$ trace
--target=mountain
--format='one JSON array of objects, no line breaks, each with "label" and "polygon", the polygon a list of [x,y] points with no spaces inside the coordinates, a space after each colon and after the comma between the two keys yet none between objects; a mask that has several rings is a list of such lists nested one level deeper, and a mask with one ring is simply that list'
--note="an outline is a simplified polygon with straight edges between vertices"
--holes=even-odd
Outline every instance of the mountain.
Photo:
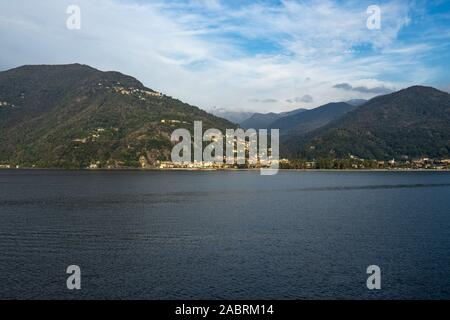
[{"label": "mountain", "polygon": [[253,128],[254,129],[261,129],[268,128],[270,125],[272,123],[280,117],[279,114],[275,113],[265,113],[267,114],[259,113],[254,113],[250,118],[240,123],[240,126],[245,129]]},{"label": "mountain", "polygon": [[280,118],[283,117],[290,116],[309,110],[304,108],[303,108],[300,108],[296,109],[289,111],[279,113]]},{"label": "mountain", "polygon": [[338,103],[329,103],[316,108],[292,115],[280,118],[270,124],[270,128],[276,128],[280,129],[280,135],[292,134],[299,135],[305,134],[325,125],[330,122],[338,118],[346,113],[355,109],[356,107],[344,102],[340,102]]},{"label": "mountain", "polygon": [[183,127],[192,130],[193,120],[202,120],[204,128],[235,128],[234,124],[178,100],[151,90],[132,77],[116,72],[102,72],[86,65],[73,64],[69,65],[43,65],[25,66],[5,71],[0,73],[0,163],[11,163],[26,166],[83,168],[93,164],[103,167],[136,167],[143,164],[152,166],[158,160],[169,160],[172,147],[170,136],[174,128]]},{"label": "mountain", "polygon": [[356,107],[358,107],[362,105],[368,101],[369,100],[361,99],[352,99],[347,101],[346,102],[346,103]]},{"label": "mountain", "polygon": [[300,108],[288,112],[276,113],[254,113],[251,117],[244,121],[240,123],[241,127],[246,129],[250,128],[259,129],[265,129],[270,127],[273,122],[281,118],[297,114],[306,111],[306,109]]},{"label": "mountain", "polygon": [[271,128],[280,130],[281,135],[287,134],[293,130],[298,134],[304,134],[320,127],[337,118],[347,112],[352,110],[367,101],[362,99],[355,99],[350,101],[347,103],[343,102],[339,103],[330,103],[310,110],[302,108],[287,112],[277,113],[268,113],[264,114],[260,113],[256,113],[248,119],[240,123],[241,127],[246,129],[250,128],[259,129],[267,129]]},{"label": "mountain", "polygon": [[214,108],[208,112],[218,117],[224,118],[225,119],[236,124],[238,124],[248,119],[253,115],[254,115],[254,112],[236,111],[227,111],[226,109],[220,108]]},{"label": "mountain", "polygon": [[362,106],[323,127],[316,130],[304,136],[294,135],[287,137],[283,142],[284,152],[293,156],[303,158],[345,158],[351,155],[367,159],[417,158],[422,157],[441,158],[450,156],[450,94],[438,90],[430,87],[415,86],[393,93],[373,98]]}]

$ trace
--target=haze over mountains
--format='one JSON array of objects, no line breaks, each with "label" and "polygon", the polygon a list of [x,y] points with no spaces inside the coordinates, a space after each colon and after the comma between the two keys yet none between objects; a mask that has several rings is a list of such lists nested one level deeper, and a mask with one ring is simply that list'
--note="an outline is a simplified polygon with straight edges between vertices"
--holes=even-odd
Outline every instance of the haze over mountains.
[{"label": "haze over mountains", "polygon": [[[203,129],[214,128],[223,130],[237,127],[234,123],[145,87],[138,80],[117,72],[103,72],[85,65],[73,64],[51,66],[45,65],[20,67],[0,73],[0,163],[19,164],[23,166],[84,168],[96,163],[100,167],[127,167],[152,166],[159,160],[170,160],[171,143],[170,136],[174,129],[181,127],[191,130],[194,120],[203,121]],[[394,93],[374,98],[369,101],[359,100],[326,104],[311,110],[298,109],[285,113],[254,114],[240,125],[245,128],[279,128],[281,132],[281,151],[283,157],[308,159],[360,157],[370,159],[384,159],[414,157],[450,157],[450,95],[430,87],[415,86]]]},{"label": "haze over mountains", "polygon": [[250,117],[244,121],[238,124],[243,128],[265,129],[269,128],[272,123],[280,118],[292,116],[307,110],[308,109],[300,108],[288,112],[276,113],[255,113]]},{"label": "haze over mountains", "polygon": [[[300,108],[288,112],[276,113],[256,113],[244,121],[238,124],[244,128],[253,128],[257,129],[272,128],[278,128],[281,130],[281,134],[285,134],[296,127],[302,131],[307,132],[319,127],[338,117],[348,111],[350,111],[356,107],[363,104],[368,100],[360,99],[355,99],[345,102],[345,105],[337,103],[331,103],[311,109]],[[302,129],[299,127],[306,125],[306,127]]]},{"label": "haze over mountains", "polygon": [[254,112],[240,111],[229,111],[223,108],[214,108],[211,110],[209,110],[210,113],[218,117],[224,118],[225,119],[236,124],[239,124],[244,121],[248,119],[254,115]]}]

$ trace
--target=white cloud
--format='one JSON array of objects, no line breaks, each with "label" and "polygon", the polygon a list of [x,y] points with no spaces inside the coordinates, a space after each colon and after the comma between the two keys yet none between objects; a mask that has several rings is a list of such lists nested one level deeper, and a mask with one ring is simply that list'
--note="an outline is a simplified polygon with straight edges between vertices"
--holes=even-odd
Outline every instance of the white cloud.
[{"label": "white cloud", "polygon": [[[374,80],[379,86],[400,87],[409,84],[403,80],[394,83],[378,80],[385,72],[401,73],[415,69],[423,81],[432,71],[409,63],[408,57],[424,49],[424,46],[400,47],[395,43],[398,31],[408,23],[408,3],[395,1],[382,5],[382,32],[372,32],[366,28],[366,7],[356,0],[339,6],[330,1],[320,1],[312,5],[291,1],[284,1],[282,6],[275,7],[262,4],[253,4],[232,9],[217,0],[192,0],[187,3],[176,1],[129,2],[116,0],[89,1],[85,0],[53,0],[39,1],[24,0],[0,3],[0,29],[9,31],[0,33],[2,52],[0,67],[4,69],[25,64],[45,63],[50,64],[80,62],[105,70],[115,70],[134,76],[150,87],[206,109],[214,107],[263,111],[286,111],[294,106],[285,104],[286,99],[308,95],[314,97],[315,104],[361,97],[366,98],[370,95],[331,88],[338,83],[348,82],[355,86],[373,86]],[[81,6],[82,28],[78,31],[66,30],[66,8],[70,3]],[[350,50],[361,44],[369,44],[379,51],[378,55],[357,58]],[[246,46],[252,42],[264,41],[264,45],[274,46],[277,50],[251,50]],[[271,103],[263,102],[270,97]],[[395,60],[402,56],[401,63]]]}]

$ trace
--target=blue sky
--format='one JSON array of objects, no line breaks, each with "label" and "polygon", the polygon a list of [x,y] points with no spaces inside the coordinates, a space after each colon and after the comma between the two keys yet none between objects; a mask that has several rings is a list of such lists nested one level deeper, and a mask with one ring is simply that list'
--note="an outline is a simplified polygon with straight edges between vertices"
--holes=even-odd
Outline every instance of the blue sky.
[{"label": "blue sky", "polygon": [[[230,110],[271,111],[286,111],[300,107],[311,108],[330,101],[340,101],[356,98],[367,98],[416,84],[431,85],[443,90],[450,91],[450,1],[326,1],[264,0],[256,1],[218,0],[100,0],[94,1],[82,0],[0,1],[0,40],[2,47],[0,66],[2,70],[25,64],[85,63],[102,70],[116,70],[136,77],[147,86],[208,110],[216,107]],[[81,30],[66,29],[67,5],[79,5],[81,12]],[[366,23],[369,14],[365,11],[372,4],[380,7],[381,25],[380,30],[368,30]]]}]

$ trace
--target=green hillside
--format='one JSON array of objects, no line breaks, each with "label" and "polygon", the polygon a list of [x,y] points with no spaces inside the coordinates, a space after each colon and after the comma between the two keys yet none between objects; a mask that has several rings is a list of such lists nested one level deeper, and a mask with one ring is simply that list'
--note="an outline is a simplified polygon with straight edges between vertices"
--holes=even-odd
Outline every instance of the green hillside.
[{"label": "green hillside", "polygon": [[352,155],[362,158],[369,159],[415,158],[422,157],[442,158],[450,156],[450,95],[430,87],[415,86],[390,94],[374,98],[365,104],[323,127],[303,136],[293,134],[285,138],[283,142],[283,148],[285,153],[293,157],[304,158],[346,158]]},{"label": "green hillside", "polygon": [[222,130],[235,127],[232,123],[168,96],[163,95],[145,87],[134,78],[115,72],[103,72],[84,65],[74,64],[70,65],[55,65],[25,66],[0,73],[0,163],[19,164],[23,166],[83,168],[95,163],[100,167],[140,167],[139,159],[143,157],[150,167],[158,160],[169,160],[172,147],[169,136],[175,128],[183,127],[192,130],[194,120],[203,121],[204,128],[217,128]]}]

